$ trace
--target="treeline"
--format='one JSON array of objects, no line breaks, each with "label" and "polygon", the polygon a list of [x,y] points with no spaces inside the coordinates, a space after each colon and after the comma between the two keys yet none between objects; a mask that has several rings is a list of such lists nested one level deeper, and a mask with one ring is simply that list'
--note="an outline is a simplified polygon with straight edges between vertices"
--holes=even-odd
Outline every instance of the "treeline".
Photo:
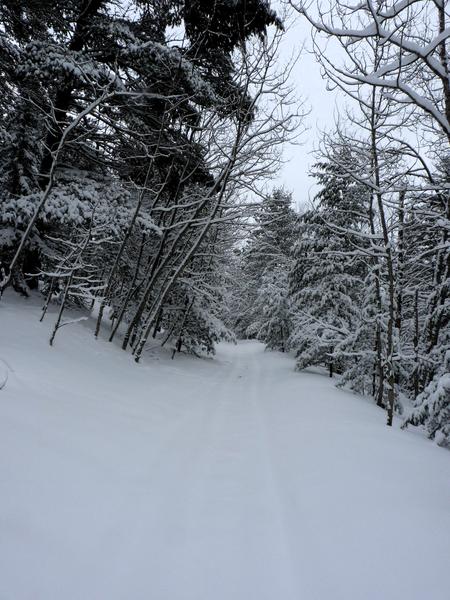
[{"label": "treeline", "polygon": [[274,68],[284,25],[266,1],[138,0],[115,2],[104,0],[25,0],[21,2],[6,0],[0,6],[0,264],[0,295],[10,286],[23,295],[38,287],[45,296],[43,317],[54,300],[59,307],[49,343],[64,324],[65,307],[75,305],[98,315],[95,336],[105,330],[110,341],[120,333],[123,349],[131,348],[137,362],[149,338],[158,335],[161,342],[194,352],[212,352],[215,340],[232,336],[221,320],[224,266],[235,239],[236,224],[246,216],[245,198],[278,169],[280,146],[295,134],[299,113],[286,84],[286,71]]},{"label": "treeline", "polygon": [[[446,41],[449,35],[447,2],[362,2],[354,6],[339,2],[322,2],[316,14],[299,5],[298,11],[313,27],[317,60],[332,84],[348,95],[348,108],[338,116],[335,131],[323,136],[314,170],[319,190],[310,209],[298,218],[292,215],[288,199],[278,192],[262,208],[257,229],[237,262],[252,284],[245,289],[250,302],[238,306],[237,326],[242,322],[245,335],[255,335],[272,347],[294,351],[299,369],[318,363],[341,375],[340,382],[362,393],[371,394],[379,406],[386,408],[388,425],[392,424],[394,411],[403,412],[404,426],[423,424],[431,438],[450,446],[450,124],[449,59]],[[265,244],[271,248],[271,258],[266,262],[258,259]],[[279,218],[271,217],[278,196]],[[277,223],[282,244],[274,244]],[[284,245],[291,230],[291,244]],[[259,306],[258,315],[253,314],[254,307]]]},{"label": "treeline", "polygon": [[[389,206],[389,234],[393,271],[389,270],[383,245],[381,220],[371,191],[349,174],[357,165],[354,147],[339,150],[333,160],[318,163],[313,170],[320,186],[312,207],[299,216],[292,210],[290,194],[278,189],[261,204],[254,230],[245,246],[235,253],[232,300],[229,304],[229,323],[239,337],[260,339],[271,349],[294,352],[299,370],[314,365],[324,365],[331,375],[339,374],[339,384],[373,397],[377,405],[386,409],[390,425],[394,409],[402,415],[406,424],[425,424],[429,435],[442,443],[450,443],[449,382],[450,354],[449,271],[443,260],[443,247],[448,251],[439,225],[448,218],[448,203],[441,194],[399,193],[397,207]],[[446,172],[437,172],[435,176],[445,182]]]}]

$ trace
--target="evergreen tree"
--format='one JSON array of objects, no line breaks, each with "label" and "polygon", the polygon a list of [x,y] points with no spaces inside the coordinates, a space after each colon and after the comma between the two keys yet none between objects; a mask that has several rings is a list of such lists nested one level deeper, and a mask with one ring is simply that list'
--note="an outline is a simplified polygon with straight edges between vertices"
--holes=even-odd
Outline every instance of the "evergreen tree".
[{"label": "evergreen tree", "polygon": [[360,233],[366,225],[364,211],[367,195],[362,187],[353,182],[346,169],[340,165],[351,165],[352,158],[350,150],[345,148],[340,150],[334,161],[317,163],[314,173],[321,187],[315,198],[316,206],[303,215],[297,231],[298,239],[294,254],[295,259],[290,278],[290,294],[293,310],[293,329],[289,343],[297,358],[297,367],[301,369],[314,364],[328,364],[331,375],[334,369],[342,372],[347,361],[338,352],[339,347],[361,321],[360,304],[366,268],[359,251]]},{"label": "evergreen tree", "polygon": [[291,254],[294,243],[294,233],[297,216],[292,207],[292,195],[281,189],[275,189],[271,195],[265,198],[257,208],[255,216],[255,226],[246,245],[239,253],[236,277],[240,285],[236,290],[237,302],[235,302],[233,328],[239,337],[256,337],[267,344],[269,348],[285,349],[290,330],[290,321],[288,313],[287,286],[287,275],[290,269]]},{"label": "evergreen tree", "polygon": [[[8,0],[0,7],[2,25],[0,80],[6,90],[0,101],[0,294],[10,284],[25,294],[40,281],[45,288],[64,289],[67,266],[84,245],[82,232],[103,230],[105,234],[88,242],[97,245],[85,274],[77,262],[77,277],[91,277],[100,283],[87,291],[82,304],[99,303],[98,335],[104,312],[113,317],[111,338],[125,327],[124,348],[132,339],[139,358],[150,331],[163,325],[176,333],[180,326],[179,314],[170,308],[175,296],[190,307],[183,321],[183,340],[189,327],[192,349],[198,342],[210,350],[222,327],[215,322],[217,295],[197,291],[197,275],[205,285],[210,276],[209,260],[197,260],[211,251],[210,228],[223,212],[222,202],[229,201],[227,186],[234,154],[228,159],[229,167],[217,161],[225,155],[216,146],[233,143],[232,135],[243,136],[257,114],[245,75],[257,82],[258,59],[251,66],[250,38],[265,38],[268,27],[283,28],[279,19],[266,1],[205,3],[182,0],[133,1],[119,7],[104,0],[46,0],[42,3],[26,0],[19,6]],[[70,285],[65,296],[68,303],[80,303],[79,290]],[[184,40],[169,39],[176,26],[184,28]],[[259,53],[269,61],[267,50],[261,42]]]},{"label": "evergreen tree", "polygon": [[256,297],[254,305],[254,321],[247,327],[246,334],[251,337],[255,337],[265,343],[268,349],[277,350],[285,352],[287,348],[287,342],[291,327],[291,318],[288,294],[288,280],[289,264],[287,260],[284,266],[280,265],[264,271]]}]

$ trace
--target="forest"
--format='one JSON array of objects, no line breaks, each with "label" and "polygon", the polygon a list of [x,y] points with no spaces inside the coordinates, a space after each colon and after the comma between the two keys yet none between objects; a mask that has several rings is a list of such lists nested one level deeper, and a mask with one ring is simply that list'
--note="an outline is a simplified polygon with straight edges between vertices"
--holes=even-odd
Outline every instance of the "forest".
[{"label": "forest", "polygon": [[0,0],[0,600],[449,600],[450,514],[450,0]]},{"label": "forest", "polygon": [[[8,288],[23,296],[40,293],[44,320],[51,305],[58,308],[49,325],[49,343],[55,346],[59,329],[74,322],[65,313],[72,307],[93,318],[92,334],[116,342],[139,362],[149,342],[199,356],[213,354],[219,340],[258,339],[270,349],[294,354],[298,371],[319,364],[338,377],[338,385],[370,397],[386,412],[388,426],[398,412],[405,426],[418,424],[441,445],[450,445],[450,93],[447,39],[449,34],[446,0],[315,4],[293,1],[271,8],[266,0],[151,0],[23,0],[4,0],[0,9],[0,294]],[[331,129],[322,133],[312,170],[318,192],[295,211],[291,191],[273,183],[283,161],[283,149],[306,135],[307,102],[300,101],[290,74],[297,55],[282,64],[278,53],[292,15],[310,25],[318,70],[348,100]]]}]

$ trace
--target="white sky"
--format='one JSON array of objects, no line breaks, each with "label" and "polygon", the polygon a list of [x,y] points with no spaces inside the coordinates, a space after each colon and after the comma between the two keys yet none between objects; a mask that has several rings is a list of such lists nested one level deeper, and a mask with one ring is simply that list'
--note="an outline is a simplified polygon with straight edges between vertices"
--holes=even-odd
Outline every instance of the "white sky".
[{"label": "white sky", "polygon": [[[315,160],[312,154],[318,143],[320,130],[332,128],[338,99],[338,93],[334,91],[327,91],[326,82],[321,75],[320,67],[312,54],[307,51],[311,49],[311,28],[307,20],[297,15],[293,15],[293,21],[284,38],[281,53],[281,60],[288,60],[294,49],[298,49],[304,44],[305,48],[292,74],[292,84],[296,87],[297,95],[303,97],[311,112],[306,118],[306,123],[308,130],[301,137],[302,146],[295,146],[291,145],[285,148],[284,156],[288,161],[284,166],[276,183],[293,192],[293,200],[298,209],[306,204],[309,197],[314,195],[314,179],[309,176],[308,172]],[[273,2],[275,8],[278,2]]]}]

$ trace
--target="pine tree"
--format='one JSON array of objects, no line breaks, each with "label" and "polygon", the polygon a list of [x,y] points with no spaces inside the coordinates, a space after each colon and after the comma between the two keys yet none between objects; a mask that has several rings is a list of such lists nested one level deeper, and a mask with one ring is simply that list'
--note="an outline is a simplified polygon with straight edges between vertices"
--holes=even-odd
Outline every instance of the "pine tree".
[{"label": "pine tree", "polygon": [[236,293],[237,299],[235,303],[233,328],[239,337],[254,337],[266,343],[269,348],[285,350],[290,331],[290,321],[288,313],[288,293],[287,278],[290,268],[291,255],[294,243],[294,233],[297,216],[292,207],[292,195],[281,189],[275,189],[271,195],[265,198],[257,208],[255,216],[255,226],[246,245],[239,253],[237,260],[239,264],[235,278],[240,282]]},{"label": "pine tree", "polygon": [[366,268],[359,251],[361,239],[358,235],[366,225],[364,211],[367,195],[362,187],[354,183],[342,165],[351,165],[352,157],[348,148],[340,149],[335,161],[317,163],[314,172],[321,187],[315,199],[316,206],[303,215],[297,232],[298,238],[294,254],[295,259],[290,278],[290,294],[293,310],[293,330],[289,343],[297,358],[297,367],[301,369],[314,364],[327,364],[331,374],[335,371],[343,372],[347,361],[344,357],[343,343],[356,328],[356,324],[361,322],[360,304]]},{"label": "pine tree", "polygon": [[[252,47],[250,39],[265,39],[268,27],[283,28],[279,19],[265,0],[233,3],[224,0],[213,4],[180,0],[135,1],[119,7],[103,0],[46,0],[41,3],[25,0],[19,8],[9,0],[0,7],[4,33],[1,40],[2,62],[0,77],[6,91],[0,102],[0,294],[10,284],[23,293],[39,282],[46,288],[62,284],[64,265],[69,263],[80,232],[99,228],[100,208],[108,235],[96,240],[97,251],[90,259],[90,276],[101,281],[93,293],[99,306],[96,335],[100,332],[104,313],[112,316],[111,340],[117,332],[125,332],[124,348],[131,340],[139,358],[150,332],[162,326],[177,333],[194,349],[197,343],[211,351],[213,342],[227,332],[215,319],[220,310],[216,305],[220,292],[211,295],[205,287],[212,277],[209,260],[198,260],[198,256],[211,254],[210,226],[227,215],[225,205],[231,202],[227,187],[235,152],[222,164],[228,145],[240,147],[232,135],[244,137],[256,114],[248,77],[264,86],[264,74],[259,75],[257,54],[272,61],[264,42]],[[170,309],[175,297],[190,306],[180,321],[178,312]],[[184,27],[185,39],[176,41],[169,37],[176,27]],[[66,294],[68,304],[80,302],[71,285]],[[198,280],[205,286],[200,294]]]},{"label": "pine tree", "polygon": [[287,348],[287,342],[291,329],[291,317],[288,294],[288,282],[289,264],[287,260],[284,265],[278,265],[265,271],[261,278],[260,286],[257,292],[254,307],[255,316],[253,321],[246,329],[247,336],[263,341],[268,349],[285,352]]},{"label": "pine tree", "polygon": [[[198,130],[202,111],[209,110],[230,118],[240,105],[247,106],[249,101],[246,92],[235,86],[231,53],[253,34],[264,35],[267,26],[280,23],[265,2],[256,1],[231,10],[227,2],[219,3],[211,13],[215,26],[208,42],[209,55],[197,46],[207,43],[198,34],[198,25],[206,8],[180,1],[136,2],[117,11],[104,0],[70,0],[64,4],[57,0],[48,0],[38,4],[30,0],[22,3],[19,11],[16,3],[8,1],[2,4],[0,16],[5,28],[2,74],[8,94],[8,110],[2,111],[4,138],[0,152],[2,163],[0,202],[8,210],[13,203],[29,215],[35,209],[40,195],[49,182],[52,165],[56,160],[56,184],[61,170],[75,167],[89,173],[90,177],[112,177],[120,185],[131,182],[149,187],[164,183],[164,193],[168,198],[180,184],[180,174],[190,172],[189,184],[211,185],[212,177],[205,163],[205,148],[193,140],[192,132]],[[10,210],[10,219],[3,223],[0,239],[2,256],[7,264],[23,232],[24,222]],[[223,48],[223,28],[227,28],[228,21],[221,24],[217,17],[220,12],[252,24],[236,31]],[[183,46],[171,45],[166,38],[167,28],[181,23],[184,19],[188,42]],[[106,96],[89,115],[83,118],[58,152],[65,130],[84,109],[102,95]],[[39,242],[46,229],[39,216],[24,253],[40,246]],[[220,68],[221,78],[213,75]]]}]

